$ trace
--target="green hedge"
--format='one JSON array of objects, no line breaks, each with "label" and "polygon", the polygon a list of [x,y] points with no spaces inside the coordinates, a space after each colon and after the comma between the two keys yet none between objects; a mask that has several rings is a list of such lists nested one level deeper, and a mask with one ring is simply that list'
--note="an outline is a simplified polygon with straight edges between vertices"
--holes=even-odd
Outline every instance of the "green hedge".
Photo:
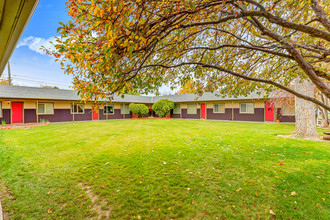
[{"label": "green hedge", "polygon": [[142,117],[142,115],[145,115],[149,113],[149,109],[146,105],[142,104],[138,104],[132,103],[130,104],[129,105],[129,110],[133,113],[131,114],[135,114],[139,117]]},{"label": "green hedge", "polygon": [[153,104],[152,108],[155,113],[161,117],[166,117],[174,107],[174,102],[167,99],[161,99],[159,100]]}]

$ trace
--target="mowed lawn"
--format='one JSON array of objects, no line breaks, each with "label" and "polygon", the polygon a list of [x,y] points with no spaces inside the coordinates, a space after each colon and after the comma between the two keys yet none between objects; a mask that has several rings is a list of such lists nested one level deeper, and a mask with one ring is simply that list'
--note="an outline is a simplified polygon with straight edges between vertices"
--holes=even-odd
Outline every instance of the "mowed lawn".
[{"label": "mowed lawn", "polygon": [[45,127],[0,131],[0,190],[10,196],[2,202],[5,209],[13,219],[82,219],[88,218],[149,219],[289,219],[329,219],[330,213],[329,164],[330,152],[330,143],[282,138],[277,136],[289,134],[294,130],[294,125],[286,124],[250,123],[194,120],[158,120],[124,120],[52,124]]}]

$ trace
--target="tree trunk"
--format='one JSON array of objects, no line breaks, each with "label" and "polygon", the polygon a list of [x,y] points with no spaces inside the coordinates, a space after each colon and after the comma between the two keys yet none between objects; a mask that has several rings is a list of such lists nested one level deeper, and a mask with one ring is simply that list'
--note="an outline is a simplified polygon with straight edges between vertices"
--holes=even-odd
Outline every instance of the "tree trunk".
[{"label": "tree trunk", "polygon": [[324,108],[319,107],[319,112],[320,110],[322,120],[321,121],[321,127],[325,128],[329,128],[329,124],[330,126],[329,121],[328,114],[327,110],[323,109]]},{"label": "tree trunk", "polygon": [[[321,125],[323,128],[327,128],[329,127],[329,123],[328,112],[327,110],[321,107],[319,107],[319,108],[321,115],[322,118]],[[326,98],[324,94],[321,94],[321,101],[326,104],[328,104],[328,101],[327,96]]]},{"label": "tree trunk", "polygon": [[[316,127],[316,120],[315,107],[314,103],[305,100],[300,98],[295,97],[295,130],[292,135],[296,137],[304,137],[314,139],[319,139],[319,136]],[[313,97],[314,95],[314,88],[315,86],[311,81],[307,80],[297,80],[295,87],[296,91],[308,96]]]}]

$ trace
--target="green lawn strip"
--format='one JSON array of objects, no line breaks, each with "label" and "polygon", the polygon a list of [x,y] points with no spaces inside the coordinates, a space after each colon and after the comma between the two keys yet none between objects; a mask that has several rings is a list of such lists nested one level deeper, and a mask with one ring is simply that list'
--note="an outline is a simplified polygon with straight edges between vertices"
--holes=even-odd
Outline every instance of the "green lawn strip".
[{"label": "green lawn strip", "polygon": [[[216,217],[227,218],[271,218],[270,209],[280,218],[325,219],[330,214],[328,202],[329,198],[328,186],[329,182],[329,143],[276,137],[280,134],[291,134],[295,125],[285,124],[248,123],[187,120],[122,120],[110,121],[52,124],[48,126],[22,130],[9,130],[0,132],[0,177],[13,194],[15,200],[8,199],[3,203],[13,218],[50,219],[59,217],[81,219],[99,215],[93,208],[97,203],[105,210],[110,210],[111,218],[159,218],[163,219],[178,218],[212,218]],[[92,203],[84,188],[80,187],[80,183],[92,190],[92,194],[97,196],[96,202]],[[293,191],[298,195],[292,196]]]}]

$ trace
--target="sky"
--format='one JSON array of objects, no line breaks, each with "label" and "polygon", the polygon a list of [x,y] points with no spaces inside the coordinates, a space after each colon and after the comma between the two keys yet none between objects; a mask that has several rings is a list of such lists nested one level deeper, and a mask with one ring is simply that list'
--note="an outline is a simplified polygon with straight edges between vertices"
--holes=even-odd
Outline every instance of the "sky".
[{"label": "sky", "polygon": [[[13,80],[13,84],[25,86],[35,86],[37,87],[46,85],[51,86],[56,86],[67,90],[71,84],[72,77],[64,74],[60,67],[59,63],[54,63],[54,58],[44,53],[40,48],[42,46],[49,47],[52,45],[48,42],[58,36],[56,29],[60,26],[58,22],[66,22],[69,20],[65,8],[65,0],[40,0],[35,12],[23,33],[10,59],[10,67]],[[7,67],[2,76],[7,78],[8,74]]]},{"label": "sky", "polygon": [[[50,41],[54,40],[54,37],[59,36],[56,31],[59,26],[59,22],[65,23],[70,19],[66,12],[65,4],[66,0],[41,0],[35,11],[31,19],[23,33],[10,60],[10,68],[13,81],[13,84],[24,86],[32,86],[36,87],[43,86],[56,86],[62,89],[70,89],[72,77],[63,73],[65,72],[60,68],[60,64],[55,62],[53,57],[45,54],[39,47],[44,46],[47,48],[51,47]],[[168,94],[173,93],[168,87],[165,86],[159,90],[162,93]],[[8,75],[7,67],[1,77],[7,77]]]}]

